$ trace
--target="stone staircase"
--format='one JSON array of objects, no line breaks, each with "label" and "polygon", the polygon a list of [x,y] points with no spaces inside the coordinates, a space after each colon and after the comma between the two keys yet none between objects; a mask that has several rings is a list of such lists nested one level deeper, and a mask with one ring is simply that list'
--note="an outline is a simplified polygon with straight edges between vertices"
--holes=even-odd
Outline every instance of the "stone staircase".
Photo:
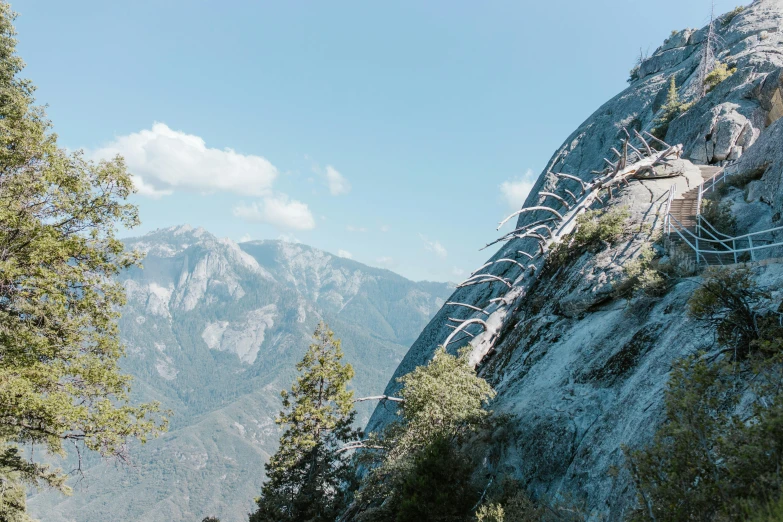
[{"label": "stone staircase", "polygon": [[[695,234],[697,229],[698,195],[701,187],[697,186],[684,193],[676,195],[671,204],[670,213],[685,229]],[[685,243],[680,236],[673,232],[669,236],[668,240],[671,249],[678,251],[678,257],[689,257],[693,262],[697,262],[695,252]],[[702,262],[709,264],[722,264],[723,260],[719,250],[712,247],[712,243],[699,243],[700,250],[708,249],[716,252],[715,254],[703,253],[704,258]],[[709,180],[722,171],[722,167],[708,166],[699,166],[703,181]]]}]

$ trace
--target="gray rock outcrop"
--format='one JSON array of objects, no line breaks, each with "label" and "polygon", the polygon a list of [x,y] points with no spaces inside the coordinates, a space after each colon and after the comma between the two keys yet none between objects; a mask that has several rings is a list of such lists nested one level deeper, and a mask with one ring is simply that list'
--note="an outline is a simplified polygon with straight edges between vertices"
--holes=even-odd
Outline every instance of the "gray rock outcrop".
[{"label": "gray rock outcrop", "polygon": [[[622,283],[624,268],[637,258],[661,225],[669,186],[675,182],[683,192],[702,182],[692,171],[675,179],[631,182],[610,204],[628,206],[638,234],[597,254],[585,254],[560,271],[538,280],[514,309],[507,313],[490,358],[480,368],[480,373],[499,391],[493,409],[513,415],[515,430],[511,440],[498,444],[488,465],[490,473],[514,475],[537,497],[575,499],[595,520],[621,520],[636,501],[628,472],[610,473],[610,469],[624,469],[621,445],[637,447],[648,442],[661,418],[665,384],[673,361],[696,350],[712,348],[712,336],[686,316],[686,302],[700,281],[699,275],[683,279],[659,299],[630,299],[615,290]],[[722,43],[716,57],[737,71],[700,99],[699,67],[708,29],[678,31],[639,66],[635,79],[627,89],[602,106],[575,131],[554,154],[526,200],[526,208],[542,204],[538,191],[556,189],[555,172],[570,173],[588,181],[591,171],[602,169],[610,147],[620,147],[625,128],[650,131],[661,113],[671,77],[675,77],[682,97],[694,105],[671,123],[665,141],[684,146],[683,158],[694,164],[729,165],[737,185],[727,195],[743,232],[783,225],[783,0],[757,0],[740,12],[718,18],[715,27]],[[396,379],[426,361],[450,333],[446,318],[472,318],[472,310],[447,306],[440,310],[412,346],[384,392],[392,395],[400,389]],[[482,308],[506,292],[502,285],[486,284],[458,289],[450,299]],[[772,292],[774,302],[783,299],[783,265],[772,263],[753,267],[760,285]],[[379,431],[395,416],[390,405],[377,408],[366,430]],[[489,260],[509,257],[531,245],[530,240],[511,240]],[[519,268],[509,264],[492,273],[515,280]],[[542,218],[532,212],[519,216],[518,227]]]}]

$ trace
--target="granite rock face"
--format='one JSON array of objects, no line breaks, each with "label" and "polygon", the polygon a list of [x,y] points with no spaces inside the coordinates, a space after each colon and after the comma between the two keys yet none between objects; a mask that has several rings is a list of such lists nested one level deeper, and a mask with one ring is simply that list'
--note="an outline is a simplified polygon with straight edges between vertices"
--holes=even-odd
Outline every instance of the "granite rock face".
[{"label": "granite rock face", "polygon": [[[626,269],[659,235],[669,188],[674,183],[678,193],[686,192],[703,181],[694,164],[727,165],[733,186],[725,191],[742,233],[783,226],[783,0],[757,0],[735,16],[722,15],[715,24],[721,43],[717,58],[737,72],[700,98],[699,67],[708,29],[678,31],[639,67],[636,78],[627,89],[602,106],[563,142],[540,176],[526,202],[527,208],[542,204],[538,191],[558,191],[554,171],[591,179],[590,171],[602,169],[610,147],[620,148],[624,128],[651,131],[665,101],[670,79],[674,76],[682,98],[694,105],[671,123],[665,141],[684,146],[682,175],[664,180],[634,181],[607,204],[627,206],[631,212],[630,226],[638,232],[596,254],[588,252],[554,273],[543,274],[524,294],[503,310],[493,300],[506,294],[504,285],[479,285],[458,289],[449,300],[486,308],[492,320],[501,321],[491,354],[479,367],[479,371],[499,392],[493,409],[513,415],[514,432],[506,442],[498,443],[487,460],[488,473],[513,475],[527,485],[535,496],[575,499],[596,520],[621,520],[636,500],[628,472],[610,473],[611,468],[624,469],[621,445],[637,447],[648,442],[661,418],[664,390],[673,360],[700,349],[712,350],[712,336],[687,317],[686,304],[701,276],[686,277],[658,299],[629,298],[616,290],[622,285]],[[429,360],[435,350],[450,334],[446,319],[475,317],[471,309],[446,306],[435,315],[402,361],[385,392],[392,395],[400,389],[396,379]],[[775,304],[783,298],[783,266],[777,263],[758,263],[753,269],[760,285],[771,291]],[[506,242],[489,261],[515,256],[518,250],[534,251],[535,243],[529,239]],[[379,431],[395,416],[388,405],[375,410],[366,430]],[[519,267],[505,263],[494,268],[492,274],[518,281]],[[540,213],[525,213],[517,220],[518,227],[544,218]],[[471,345],[488,342],[484,335],[478,335]]]}]

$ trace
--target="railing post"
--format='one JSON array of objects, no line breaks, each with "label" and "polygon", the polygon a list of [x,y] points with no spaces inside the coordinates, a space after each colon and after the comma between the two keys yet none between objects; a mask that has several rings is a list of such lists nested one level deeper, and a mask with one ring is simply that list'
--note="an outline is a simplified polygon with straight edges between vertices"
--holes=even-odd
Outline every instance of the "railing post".
[{"label": "railing post", "polygon": [[732,248],[733,252],[734,262],[736,265],[738,262],[738,258],[736,250],[736,240],[734,239],[732,239]]},{"label": "railing post", "polygon": [[748,236],[748,242],[749,244],[751,261],[755,261],[755,254],[754,254],[752,238],[751,236]]}]

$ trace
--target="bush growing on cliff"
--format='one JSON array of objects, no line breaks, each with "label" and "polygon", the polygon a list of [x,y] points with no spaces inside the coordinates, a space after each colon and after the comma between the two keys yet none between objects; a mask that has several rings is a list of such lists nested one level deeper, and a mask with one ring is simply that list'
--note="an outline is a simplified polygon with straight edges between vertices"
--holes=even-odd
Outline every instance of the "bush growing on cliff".
[{"label": "bush growing on cliff", "polygon": [[780,520],[774,515],[779,511],[783,477],[779,471],[783,465],[783,347],[783,330],[776,316],[762,311],[770,295],[758,288],[749,269],[711,269],[689,303],[689,315],[715,329],[720,350],[711,356],[703,353],[675,362],[665,394],[665,417],[650,446],[636,451],[624,450],[639,495],[639,506],[631,520],[689,521],[694,520],[745,520],[750,512],[757,515],[756,520]]},{"label": "bush growing on cliff", "polygon": [[733,351],[735,358],[742,358],[748,355],[753,344],[760,340],[764,317],[759,311],[761,303],[771,295],[759,288],[750,270],[746,268],[735,269],[712,267],[705,272],[701,286],[695,291],[688,303],[688,314],[693,318],[703,323],[715,332],[718,344],[726,350]]},{"label": "bush growing on cliff", "polygon": [[725,63],[720,62],[716,62],[714,69],[705,77],[705,88],[708,93],[736,72],[736,68],[729,69]]},{"label": "bush growing on cliff", "polygon": [[[695,356],[676,363],[666,393],[664,422],[658,430],[650,447],[636,451],[626,450],[629,465],[639,493],[639,507],[631,520],[668,520],[672,521],[744,519],[743,515],[751,505],[754,511],[779,495],[783,481],[779,471],[783,463],[783,394],[780,390],[780,358],[758,360],[742,366],[725,361],[712,364],[703,356]],[[748,411],[738,406],[749,384],[755,400]]]},{"label": "bush growing on cliff", "polygon": [[545,507],[537,504],[530,500],[528,496],[520,489],[515,494],[502,498],[490,503],[481,506],[476,513],[476,518],[478,522],[539,522],[555,519],[555,516],[549,513]]},{"label": "bush growing on cliff", "polygon": [[722,21],[722,24],[724,27],[729,25],[735,18],[745,10],[745,6],[737,6],[737,7],[725,15]]},{"label": "bush growing on cliff", "polygon": [[646,52],[645,52],[640,48],[638,57],[634,65],[629,74],[628,83],[631,83],[639,79],[640,76],[641,66],[648,57]]},{"label": "bush growing on cliff", "polygon": [[487,496],[488,497],[475,513],[476,522],[572,522],[583,521],[588,519],[582,509],[562,499],[551,503],[543,500],[535,501],[530,498],[519,481],[503,477],[496,483]]},{"label": "bush growing on cliff", "polygon": [[547,259],[547,265],[551,268],[556,268],[565,264],[569,259],[573,259],[587,251],[596,252],[603,247],[607,247],[618,240],[625,232],[625,225],[630,215],[627,207],[617,207],[607,210],[600,210],[588,211],[577,217],[577,224],[574,232],[562,239],[550,252]]},{"label": "bush growing on cliff", "polygon": [[[727,201],[721,202],[706,198],[703,202],[701,216],[720,233],[731,236],[736,235],[737,222],[731,209],[731,203]],[[719,248],[721,244],[714,244]]]},{"label": "bush growing on cliff", "polygon": [[455,447],[450,439],[444,436],[438,436],[413,456],[411,468],[402,479],[398,493],[399,499],[395,522],[444,521],[454,521],[465,520],[467,514],[479,499],[480,492],[470,486],[473,467],[469,459]]},{"label": "bush growing on cliff", "polygon": [[634,260],[623,265],[623,271],[626,278],[618,287],[617,292],[618,296],[627,297],[642,294],[651,297],[658,297],[664,295],[669,287],[672,280],[670,265],[663,265],[657,262],[655,250],[647,243],[642,247],[638,257]]}]

